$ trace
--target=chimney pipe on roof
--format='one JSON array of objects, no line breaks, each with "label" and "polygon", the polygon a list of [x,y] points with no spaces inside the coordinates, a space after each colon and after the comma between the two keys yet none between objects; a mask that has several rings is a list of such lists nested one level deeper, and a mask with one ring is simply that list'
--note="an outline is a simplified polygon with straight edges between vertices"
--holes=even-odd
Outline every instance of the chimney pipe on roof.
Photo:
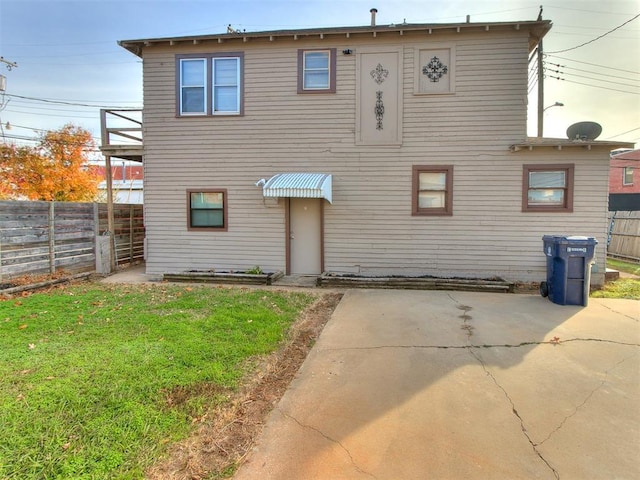
[{"label": "chimney pipe on roof", "polygon": [[374,27],[376,26],[376,16],[377,10],[376,8],[372,8],[370,11],[371,15],[371,26]]}]

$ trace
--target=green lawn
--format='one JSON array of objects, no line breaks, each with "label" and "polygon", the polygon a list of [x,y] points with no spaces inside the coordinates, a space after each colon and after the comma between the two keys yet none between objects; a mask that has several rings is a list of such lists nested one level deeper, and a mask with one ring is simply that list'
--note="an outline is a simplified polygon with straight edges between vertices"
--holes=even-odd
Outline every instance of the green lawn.
[{"label": "green lawn", "polygon": [[627,279],[620,279],[615,281],[606,283],[602,289],[591,292],[590,296],[597,298],[612,298],[633,299],[640,300],[640,280],[625,278]]},{"label": "green lawn", "polygon": [[244,289],[226,289],[209,286],[192,287],[161,284],[137,286],[109,286],[105,284],[85,284],[0,302],[0,479],[41,479],[96,478],[138,479],[171,443],[187,436],[194,420],[218,402],[225,402],[247,372],[255,356],[271,352],[279,346],[295,318],[314,298],[307,294]]},{"label": "green lawn", "polygon": [[607,263],[607,268],[612,268],[612,269],[640,276],[640,263],[633,263],[621,260],[608,257],[606,261]]},{"label": "green lawn", "polygon": [[[598,298],[613,298],[636,299],[640,299],[640,280],[628,278],[620,278],[618,280],[606,283],[602,289],[592,292],[590,296]],[[640,264],[628,262],[612,258],[607,258],[607,268],[611,268],[620,271],[640,276]]]}]

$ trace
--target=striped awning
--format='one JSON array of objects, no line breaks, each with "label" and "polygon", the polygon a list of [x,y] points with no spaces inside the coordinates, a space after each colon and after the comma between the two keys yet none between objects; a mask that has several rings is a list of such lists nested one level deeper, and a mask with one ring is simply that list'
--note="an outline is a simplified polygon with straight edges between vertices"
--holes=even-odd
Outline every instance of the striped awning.
[{"label": "striped awning", "polygon": [[323,198],[332,204],[332,175],[319,173],[281,173],[275,175],[268,180],[261,180],[256,185],[262,185],[264,197],[306,198]]}]

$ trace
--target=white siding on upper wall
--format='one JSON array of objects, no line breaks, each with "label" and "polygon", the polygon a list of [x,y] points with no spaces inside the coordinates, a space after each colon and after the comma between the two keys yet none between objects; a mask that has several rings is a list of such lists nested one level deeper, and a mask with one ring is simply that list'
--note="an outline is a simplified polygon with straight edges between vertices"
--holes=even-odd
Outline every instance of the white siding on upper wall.
[{"label": "white siding on upper wall", "polygon": [[[598,266],[604,269],[608,151],[573,148],[560,151],[542,148],[512,153],[508,146],[526,139],[528,32],[515,30],[509,33],[435,34],[427,38],[412,35],[364,39],[312,39],[264,41],[184,47],[149,47],[144,50],[145,221],[147,233],[147,273],[177,272],[192,269],[239,269],[259,265],[265,270],[285,270],[285,201],[265,200],[255,182],[281,172],[317,172],[333,174],[333,204],[324,203],[324,259],[326,271],[389,274],[489,277],[500,276],[510,280],[539,281],[545,278],[545,262],[541,239],[543,234],[572,234],[598,237]],[[401,48],[403,116],[401,146],[356,145],[356,60],[360,46],[368,52],[378,44]],[[244,116],[176,117],[175,54],[244,51]],[[575,163],[574,213],[537,214],[521,212],[523,163]],[[453,216],[444,217],[411,216],[412,165],[454,165]],[[455,49],[455,94],[414,95],[415,54],[432,45],[449,45]],[[337,86],[335,94],[297,94],[297,50],[301,48],[337,48]],[[219,189],[228,191],[228,230],[224,232],[187,231],[187,189]],[[354,55],[342,55],[345,48],[353,49]]]}]

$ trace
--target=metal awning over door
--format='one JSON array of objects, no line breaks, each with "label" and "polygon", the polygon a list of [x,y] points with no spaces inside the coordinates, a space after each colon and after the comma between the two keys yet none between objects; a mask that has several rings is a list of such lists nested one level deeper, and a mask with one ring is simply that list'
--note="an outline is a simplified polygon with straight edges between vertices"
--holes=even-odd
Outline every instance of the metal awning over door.
[{"label": "metal awning over door", "polygon": [[263,197],[307,198],[323,198],[332,204],[332,175],[319,173],[279,173],[267,180],[260,180],[256,185],[263,187]]}]

